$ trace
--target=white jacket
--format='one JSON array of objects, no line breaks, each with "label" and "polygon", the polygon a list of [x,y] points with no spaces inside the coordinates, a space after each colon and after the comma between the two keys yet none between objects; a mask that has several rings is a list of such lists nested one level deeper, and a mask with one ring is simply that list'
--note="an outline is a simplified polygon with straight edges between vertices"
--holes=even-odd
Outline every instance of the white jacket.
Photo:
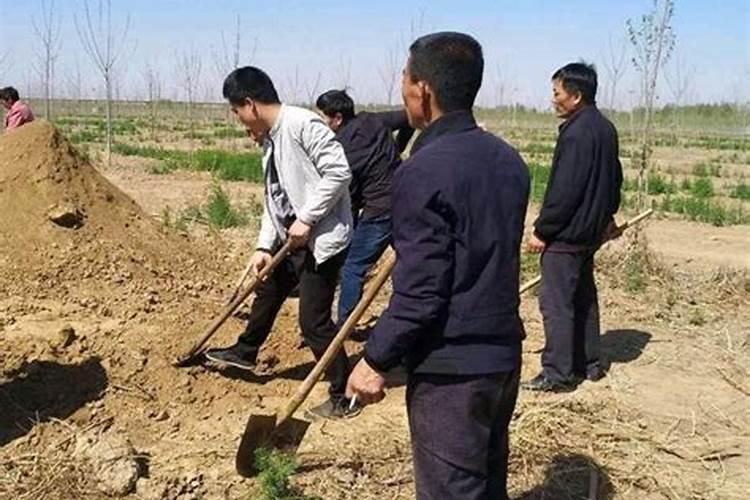
[{"label": "white jacket", "polygon": [[[298,220],[312,226],[311,236],[308,245],[317,263],[322,263],[345,249],[351,240],[353,222],[349,194],[349,185],[352,175],[343,148],[330,129],[320,117],[311,111],[294,106],[282,105],[276,121],[269,133],[270,140],[264,141],[263,171],[266,172],[269,158],[272,150],[281,187],[286,194]],[[257,244],[259,248],[276,249],[286,238],[286,231],[281,221],[275,219],[266,199]]]}]

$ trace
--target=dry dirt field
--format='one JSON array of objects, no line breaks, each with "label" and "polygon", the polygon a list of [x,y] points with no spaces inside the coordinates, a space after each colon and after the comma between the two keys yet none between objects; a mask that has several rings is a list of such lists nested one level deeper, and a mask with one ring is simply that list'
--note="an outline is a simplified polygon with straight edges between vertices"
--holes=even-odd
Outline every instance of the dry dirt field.
[{"label": "dry dirt field", "polygon": [[[222,306],[252,249],[257,222],[221,231],[199,223],[165,224],[165,213],[177,213],[204,202],[214,182],[208,172],[179,170],[155,175],[155,159],[116,154],[110,168],[95,160],[96,169],[52,127],[40,122],[0,139],[0,378],[0,498],[65,500],[106,498],[125,493],[132,499],[262,499],[258,483],[234,474],[234,453],[249,413],[273,412],[294,390],[312,366],[312,355],[300,344],[294,298],[285,305],[255,374],[199,366],[177,369],[170,362],[186,349]],[[597,260],[604,350],[610,365],[607,378],[564,395],[521,394],[512,426],[511,486],[514,499],[675,499],[738,500],[747,498],[750,441],[750,225],[715,226],[659,212],[644,225],[648,248],[631,248],[626,236],[601,252]],[[299,498],[346,499],[406,499],[414,497],[402,372],[391,376],[387,398],[350,422],[313,422],[299,449],[292,482]],[[524,349],[524,380],[537,373],[543,334],[535,294],[523,297],[522,312],[528,335]],[[259,185],[242,181],[221,181],[231,200],[240,206],[260,197]],[[216,346],[231,342],[244,325],[233,317],[211,343]],[[732,185],[745,174],[747,151],[731,165]],[[346,347],[355,360],[366,334],[364,329]],[[369,325],[388,302],[385,289],[373,305]],[[320,383],[302,409],[325,398],[325,383]],[[657,150],[657,158],[667,162],[674,150]]]}]

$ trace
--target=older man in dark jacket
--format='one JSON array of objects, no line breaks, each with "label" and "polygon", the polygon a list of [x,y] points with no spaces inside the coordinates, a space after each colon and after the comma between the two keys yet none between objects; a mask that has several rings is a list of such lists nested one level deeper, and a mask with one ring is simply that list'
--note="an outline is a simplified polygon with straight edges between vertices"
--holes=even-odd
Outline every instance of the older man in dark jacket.
[{"label": "older man in dark jacket", "polygon": [[423,131],[413,146],[412,155],[394,175],[393,208],[393,236],[397,259],[393,280],[394,292],[389,305],[367,342],[365,356],[350,376],[346,393],[370,404],[383,398],[384,373],[406,360],[408,373],[407,404],[413,451],[417,498],[448,500],[507,499],[508,428],[518,392],[523,326],[518,312],[519,254],[529,190],[528,169],[516,151],[502,140],[478,128],[471,111],[483,74],[482,46],[471,37],[457,33],[437,33],[419,38],[411,47],[401,89],[411,124]]},{"label": "older man in dark jacket", "polygon": [[528,246],[531,252],[541,253],[542,281],[540,296],[540,306],[544,321],[546,343],[542,358],[543,371],[523,386],[529,389],[554,392],[572,390],[582,378],[597,381],[605,375],[600,358],[599,314],[596,285],[594,279],[594,253],[606,239],[618,235],[613,218],[619,207],[623,171],[619,160],[617,131],[611,122],[602,115],[595,105],[597,78],[594,68],[584,63],[570,63],[553,74],[553,103],[559,117],[563,119],[554,155],[550,179],[540,213],[534,225],[534,232]]}]

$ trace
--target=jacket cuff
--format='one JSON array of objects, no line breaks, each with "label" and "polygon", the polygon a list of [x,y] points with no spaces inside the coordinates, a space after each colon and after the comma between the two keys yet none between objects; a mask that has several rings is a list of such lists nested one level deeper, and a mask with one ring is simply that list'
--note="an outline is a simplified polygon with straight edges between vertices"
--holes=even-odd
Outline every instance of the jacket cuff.
[{"label": "jacket cuff", "polygon": [[400,359],[393,362],[382,361],[374,358],[368,350],[366,345],[365,350],[364,358],[368,365],[376,371],[381,373],[385,373],[396,367],[400,363]]}]

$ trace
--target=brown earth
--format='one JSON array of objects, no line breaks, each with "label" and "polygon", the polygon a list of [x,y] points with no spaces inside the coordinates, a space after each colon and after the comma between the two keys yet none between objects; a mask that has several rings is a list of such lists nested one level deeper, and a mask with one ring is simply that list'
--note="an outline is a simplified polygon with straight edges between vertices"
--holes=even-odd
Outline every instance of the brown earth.
[{"label": "brown earth", "polygon": [[[127,167],[105,172],[111,183],[83,160],[51,126],[41,122],[0,138],[0,330],[0,498],[69,500],[106,498],[100,483],[115,444],[140,466],[133,499],[224,499],[257,498],[255,481],[238,478],[234,472],[234,453],[248,413],[273,411],[293,390],[311,366],[312,356],[299,345],[294,299],[284,307],[255,374],[198,367],[177,370],[170,364],[220,308],[251,247],[253,229],[214,232],[191,228],[189,236],[175,234],[148,215],[198,202],[211,178],[193,174],[155,176]],[[514,497],[526,499],[585,499],[593,476],[601,499],[745,499],[744,475],[750,466],[750,288],[746,272],[727,270],[717,258],[738,250],[747,237],[742,231],[674,221],[651,221],[646,230],[660,259],[650,259],[641,291],[629,291],[625,239],[603,253],[599,261],[604,353],[611,364],[608,378],[567,395],[521,394],[513,426],[511,485]],[[350,422],[314,422],[299,450],[301,467],[293,482],[305,493],[327,499],[414,498],[404,404],[403,373],[390,376],[387,398]],[[529,336],[525,346],[524,379],[536,374],[543,335],[535,297],[526,295],[521,308]],[[77,228],[60,227],[48,218],[53,205],[82,215]],[[232,341],[243,325],[233,318],[211,343],[220,346]],[[233,182],[228,189],[236,201],[257,193],[255,186]],[[325,398],[325,384],[320,383],[305,406]],[[386,306],[387,289],[372,308],[375,315]],[[133,462],[125,462],[120,470],[131,474]],[[729,264],[741,268],[743,254]],[[351,341],[348,352],[355,353],[360,345]]]}]

